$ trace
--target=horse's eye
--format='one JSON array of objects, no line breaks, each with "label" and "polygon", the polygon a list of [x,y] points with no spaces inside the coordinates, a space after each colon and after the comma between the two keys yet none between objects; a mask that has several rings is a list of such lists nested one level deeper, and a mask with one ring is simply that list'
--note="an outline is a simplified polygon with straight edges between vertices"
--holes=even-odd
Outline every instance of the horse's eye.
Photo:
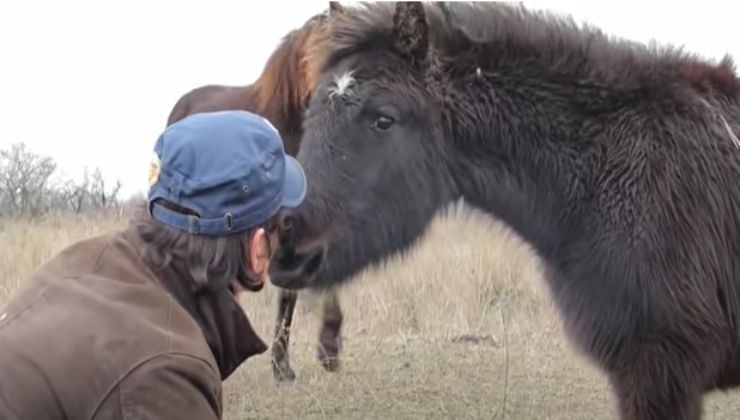
[{"label": "horse's eye", "polygon": [[395,122],[391,117],[389,117],[381,115],[382,116],[377,117],[373,124],[373,128],[380,131],[386,131],[390,129]]}]

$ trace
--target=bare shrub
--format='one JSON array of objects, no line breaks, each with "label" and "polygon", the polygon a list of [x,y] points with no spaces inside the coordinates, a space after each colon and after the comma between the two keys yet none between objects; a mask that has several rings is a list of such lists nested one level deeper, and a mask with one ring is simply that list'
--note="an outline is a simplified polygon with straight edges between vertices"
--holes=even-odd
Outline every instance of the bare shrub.
[{"label": "bare shrub", "polygon": [[7,150],[0,150],[0,218],[17,217],[29,217],[36,219],[43,217],[52,211],[60,211],[76,213],[94,213],[119,208],[121,203],[119,195],[122,187],[120,180],[111,181],[104,176],[100,168],[96,168],[91,172],[86,169],[81,180],[77,181],[60,176],[57,172],[57,163],[51,157],[33,152],[22,142],[13,143]]}]

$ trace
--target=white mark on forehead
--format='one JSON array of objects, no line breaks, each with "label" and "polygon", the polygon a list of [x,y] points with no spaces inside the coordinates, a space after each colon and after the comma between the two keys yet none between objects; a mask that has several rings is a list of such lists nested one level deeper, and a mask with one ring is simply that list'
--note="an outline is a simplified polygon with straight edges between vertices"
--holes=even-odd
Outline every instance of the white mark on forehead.
[{"label": "white mark on forehead", "polygon": [[350,93],[348,89],[355,81],[355,79],[352,75],[354,71],[349,71],[339,75],[334,75],[334,85],[329,88],[329,98],[332,98],[337,95],[342,96]]}]

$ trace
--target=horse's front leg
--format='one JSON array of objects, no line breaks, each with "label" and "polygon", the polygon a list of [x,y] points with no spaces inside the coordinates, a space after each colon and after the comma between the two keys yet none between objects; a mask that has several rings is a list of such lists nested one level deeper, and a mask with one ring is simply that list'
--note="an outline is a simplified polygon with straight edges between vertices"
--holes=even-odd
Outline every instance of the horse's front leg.
[{"label": "horse's front leg", "polygon": [[664,419],[681,420],[700,420],[702,412],[701,358],[685,359],[676,346],[656,349],[634,349],[637,355],[631,364],[610,374],[610,380],[617,397],[617,407],[620,420],[660,420]]},{"label": "horse's front leg", "polygon": [[279,293],[277,322],[272,349],[272,363],[274,376],[277,381],[293,381],[296,376],[289,363],[289,342],[291,325],[295,307],[297,302],[298,292],[290,290],[280,289]]},{"label": "horse's front leg", "polygon": [[317,357],[322,366],[328,371],[332,372],[338,370],[339,366],[339,360],[338,356],[341,349],[341,328],[343,320],[343,316],[336,289],[332,288],[325,292],[323,301],[322,326],[320,331],[318,348],[317,349]]}]

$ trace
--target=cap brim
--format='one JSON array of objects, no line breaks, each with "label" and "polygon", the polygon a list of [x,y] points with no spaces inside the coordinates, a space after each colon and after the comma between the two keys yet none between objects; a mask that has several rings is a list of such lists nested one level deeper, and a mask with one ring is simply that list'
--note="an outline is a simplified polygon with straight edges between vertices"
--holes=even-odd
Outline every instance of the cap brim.
[{"label": "cap brim", "polygon": [[283,193],[282,207],[296,207],[302,203],[307,193],[307,180],[304,172],[300,164],[292,156],[286,155],[285,166],[285,172],[286,170]]}]

